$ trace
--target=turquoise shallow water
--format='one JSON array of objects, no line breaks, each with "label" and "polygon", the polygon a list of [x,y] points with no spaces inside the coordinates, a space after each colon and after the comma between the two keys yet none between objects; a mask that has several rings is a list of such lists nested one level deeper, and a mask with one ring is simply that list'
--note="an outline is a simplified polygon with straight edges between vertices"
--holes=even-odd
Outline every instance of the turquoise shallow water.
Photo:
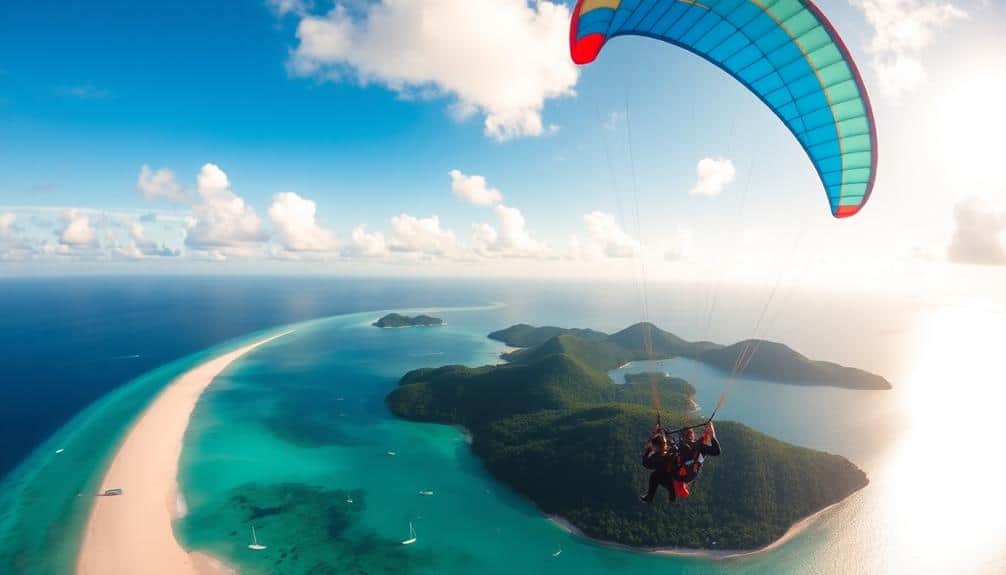
[{"label": "turquoise shallow water", "polygon": [[[494,361],[503,346],[484,337],[487,332],[521,319],[581,326],[594,323],[524,315],[511,308],[440,312],[449,324],[444,328],[381,330],[368,326],[379,312],[330,318],[298,325],[297,333],[260,348],[231,366],[201,398],[185,440],[180,480],[189,513],[175,528],[185,546],[210,552],[238,567],[242,573],[641,573],[656,570],[673,573],[996,573],[1006,569],[1006,527],[999,518],[960,514],[960,509],[998,508],[1004,502],[985,489],[978,501],[961,490],[954,498],[963,505],[934,504],[930,482],[918,473],[932,440],[928,426],[916,437],[901,407],[913,394],[796,387],[740,380],[722,414],[790,441],[845,454],[870,473],[872,485],[825,515],[801,536],[774,552],[730,561],[662,557],[607,548],[569,535],[541,516],[533,505],[492,480],[470,452],[461,429],[396,420],[387,411],[382,400],[404,372],[415,367],[453,363],[480,364]],[[262,334],[255,334],[168,365],[115,392],[66,426],[13,475],[0,495],[0,565],[13,567],[12,573],[70,573],[89,500],[76,494],[94,492],[101,470],[130,421],[163,385],[192,365]],[[674,360],[653,366],[631,365],[618,372],[658,368],[689,378],[698,387],[700,404],[712,406],[724,383],[723,374],[687,360]],[[976,460],[970,463],[989,486],[1002,478],[1002,467]],[[977,522],[977,528],[956,539],[938,526],[945,520]],[[267,551],[256,553],[246,549],[253,524]],[[933,388],[938,415],[946,415],[946,392]],[[420,539],[414,545],[402,547],[411,521]],[[924,369],[945,377],[936,364]]]},{"label": "turquoise shallow water", "polygon": [[[682,573],[756,573],[803,572],[813,548],[800,544],[789,545],[786,553],[721,562],[635,553],[603,547],[567,534],[545,518],[528,502],[492,480],[469,450],[462,430],[446,426],[416,424],[392,418],[382,401],[404,371],[425,365],[455,363],[480,364],[492,361],[504,347],[484,337],[495,314],[482,312],[444,312],[447,328],[382,330],[370,327],[367,314],[318,322],[249,356],[216,382],[199,404],[186,440],[181,479],[190,514],[176,528],[187,546],[215,554],[247,573],[307,574],[312,573],[578,573],[641,572],[659,569]],[[700,387],[700,402],[721,389],[713,374],[693,374],[710,383]],[[252,525],[269,550],[255,553],[246,549]],[[411,521],[420,539],[414,546],[402,547]],[[758,414],[773,399],[768,397],[750,411]],[[420,490],[433,490],[434,496],[420,496]]]},{"label": "turquoise shallow water", "polygon": [[91,507],[91,495],[98,490],[104,470],[129,426],[162,388],[191,367],[273,332],[265,331],[251,334],[170,363],[143,375],[109,394],[85,410],[65,425],[10,474],[4,478],[0,491],[0,567],[13,573],[48,574],[72,573],[84,525]]}]

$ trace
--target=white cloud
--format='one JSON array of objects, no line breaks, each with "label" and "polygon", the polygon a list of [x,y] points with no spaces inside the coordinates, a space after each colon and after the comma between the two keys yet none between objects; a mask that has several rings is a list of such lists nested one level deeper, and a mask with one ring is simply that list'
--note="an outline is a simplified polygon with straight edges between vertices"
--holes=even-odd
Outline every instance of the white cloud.
[{"label": "white cloud", "polygon": [[472,244],[476,253],[485,256],[497,255],[507,257],[525,257],[529,258],[544,257],[549,256],[549,250],[547,245],[532,238],[526,227],[526,221],[523,215],[518,209],[498,204],[494,209],[498,224],[498,230],[489,224],[476,224],[473,228]]},{"label": "white cloud", "polygon": [[267,0],[267,4],[279,15],[281,16],[292,13],[300,15],[306,13],[310,7],[310,2],[307,0]]},{"label": "white cloud", "polygon": [[694,187],[690,190],[689,194],[695,196],[715,197],[722,193],[725,187],[734,180],[736,173],[735,168],[731,160],[722,158],[704,158],[698,162],[696,167],[697,181]]},{"label": "white cloud", "polygon": [[14,234],[16,217],[14,213],[8,212],[0,212],[0,261],[5,261],[17,259],[22,255],[24,245],[13,238]]},{"label": "white cloud", "polygon": [[1006,245],[1003,240],[1003,236],[1006,231],[1006,211],[1000,211],[980,197],[970,197],[958,203],[954,211],[956,228],[947,251],[948,260],[959,263],[991,265],[1006,265]]},{"label": "white cloud", "polygon": [[293,73],[337,80],[350,75],[362,83],[377,82],[405,95],[447,94],[455,99],[451,112],[462,119],[477,112],[484,115],[484,133],[497,140],[545,134],[555,129],[543,124],[542,113],[546,100],[573,95],[579,72],[568,56],[568,25],[571,13],[565,5],[544,0],[530,3],[526,0],[382,0],[353,11],[340,4],[324,16],[306,16],[300,21],[297,32],[299,42],[290,59]]},{"label": "white cloud", "polygon": [[97,239],[97,235],[94,228],[92,227],[88,216],[75,209],[71,209],[65,213],[65,226],[59,236],[60,244],[73,248],[82,248],[93,247],[96,243]]},{"label": "white cloud", "polygon": [[176,182],[174,174],[171,170],[162,168],[154,172],[145,164],[141,168],[137,181],[137,188],[143,196],[149,199],[161,198],[177,202],[186,201],[186,195],[181,185]]},{"label": "white cloud", "polygon": [[690,230],[682,228],[677,228],[673,230],[668,238],[668,244],[664,254],[666,261],[680,261],[688,259],[691,255],[693,242],[693,235]]},{"label": "white cloud", "polygon": [[618,129],[621,124],[625,121],[626,117],[625,112],[614,111],[609,113],[608,117],[603,121],[602,126],[605,130],[614,131]]},{"label": "white cloud", "polygon": [[197,191],[200,199],[192,208],[192,214],[187,224],[186,244],[196,249],[224,251],[237,255],[248,252],[248,244],[262,241],[266,239],[259,219],[254,210],[230,190],[230,184],[225,172],[212,163],[206,163],[197,176]]},{"label": "white cloud", "polygon": [[927,0],[851,0],[853,5],[860,9],[875,31],[868,50],[873,54],[873,63],[883,94],[895,98],[918,87],[926,77],[925,67],[920,59],[920,53],[932,43],[936,31],[955,21],[967,18],[967,14],[952,3]]},{"label": "white cloud", "polygon": [[613,215],[598,211],[594,211],[583,216],[589,235],[594,244],[600,249],[605,256],[613,258],[627,258],[636,256],[641,250],[640,243],[625,232],[618,224]]},{"label": "white cloud", "polygon": [[435,256],[446,256],[456,254],[458,250],[457,239],[452,231],[441,228],[439,217],[435,215],[428,218],[418,218],[404,213],[391,218],[392,236],[389,248],[394,251],[414,253]]},{"label": "white cloud", "polygon": [[133,242],[124,249],[121,253],[130,257],[140,258],[145,257],[175,257],[180,255],[180,251],[171,249],[164,245],[159,245],[145,236],[145,230],[142,224],[138,222],[133,222],[130,227],[130,238]]},{"label": "white cloud", "polygon": [[275,195],[272,204],[267,211],[281,243],[286,250],[297,252],[305,251],[310,252],[321,252],[334,250],[337,245],[335,234],[331,231],[319,225],[316,219],[316,202],[303,198],[296,193],[286,192]]},{"label": "white cloud", "polygon": [[564,258],[572,260],[578,260],[583,258],[584,250],[580,240],[576,235],[570,235],[567,242],[567,250]]},{"label": "white cloud", "polygon": [[382,258],[389,255],[389,251],[387,243],[383,234],[379,232],[367,233],[365,225],[359,225],[351,232],[351,243],[346,249],[347,255],[351,256],[360,257]]},{"label": "white cloud", "polygon": [[64,93],[83,100],[99,100],[108,98],[112,93],[108,90],[103,88],[97,87],[91,82],[84,83],[68,87],[63,90]]},{"label": "white cloud", "polygon": [[468,202],[477,205],[491,205],[500,203],[502,200],[502,195],[498,189],[489,187],[487,181],[483,176],[477,175],[467,175],[456,169],[450,171],[451,183],[451,189],[455,196]]},{"label": "white cloud", "polygon": [[2,212],[0,215],[0,238],[4,238],[8,236],[13,229],[16,218],[15,214],[10,212]]}]

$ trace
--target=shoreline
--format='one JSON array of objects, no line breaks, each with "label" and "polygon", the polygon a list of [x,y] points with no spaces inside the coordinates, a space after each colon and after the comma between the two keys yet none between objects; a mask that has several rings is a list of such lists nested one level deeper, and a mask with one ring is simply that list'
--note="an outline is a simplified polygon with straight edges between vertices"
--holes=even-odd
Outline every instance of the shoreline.
[{"label": "shoreline", "polygon": [[562,530],[600,546],[637,553],[644,553],[678,557],[697,558],[715,560],[722,560],[742,558],[762,554],[776,549],[791,541],[811,527],[822,515],[838,506],[845,501],[847,497],[797,521],[780,537],[767,545],[758,549],[746,550],[711,549],[676,547],[635,547],[624,544],[597,539],[586,535],[578,528],[566,519],[556,515],[543,514],[547,519]]},{"label": "shoreline", "polygon": [[173,524],[179,513],[178,466],[184,437],[190,418],[201,395],[227,367],[254,349],[293,332],[289,330],[252,343],[204,362],[179,376],[160,392],[127,432],[104,474],[99,492],[120,488],[125,491],[122,495],[111,497],[96,497],[88,518],[76,565],[77,575],[133,575],[137,573],[150,573],[178,575],[233,575],[235,571],[210,555],[184,550],[175,538]]}]

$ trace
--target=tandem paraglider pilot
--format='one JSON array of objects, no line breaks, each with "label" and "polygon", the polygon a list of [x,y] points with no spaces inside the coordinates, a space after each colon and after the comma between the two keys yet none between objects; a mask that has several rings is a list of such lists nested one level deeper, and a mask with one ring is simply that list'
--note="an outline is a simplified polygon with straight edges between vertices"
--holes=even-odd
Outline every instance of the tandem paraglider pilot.
[{"label": "tandem paraglider pilot", "polygon": [[[701,437],[697,442],[694,429],[687,428],[669,435],[658,425],[644,448],[642,456],[642,466],[652,470],[649,480],[648,491],[639,499],[647,503],[651,503],[659,486],[663,486],[669,491],[669,499],[672,503],[679,497],[683,499],[690,495],[689,484],[698,476],[706,456],[719,456],[721,451],[712,421],[708,421]],[[675,439],[669,439],[668,435]]]}]

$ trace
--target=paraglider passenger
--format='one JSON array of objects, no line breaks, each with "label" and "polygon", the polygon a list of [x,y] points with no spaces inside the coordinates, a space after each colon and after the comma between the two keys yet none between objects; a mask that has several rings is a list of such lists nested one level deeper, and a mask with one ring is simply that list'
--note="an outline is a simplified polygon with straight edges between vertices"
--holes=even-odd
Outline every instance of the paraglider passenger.
[{"label": "paraglider passenger", "polygon": [[648,492],[639,498],[646,503],[652,502],[658,486],[662,485],[668,490],[670,501],[675,501],[677,497],[686,498],[690,495],[688,484],[698,476],[706,456],[718,456],[721,452],[721,447],[715,435],[715,429],[711,421],[706,424],[702,437],[698,441],[693,429],[684,429],[679,440],[672,445],[661,431],[656,431],[644,449],[642,461],[643,466],[654,471],[650,475]]},{"label": "paraglider passenger", "polygon": [[672,484],[674,455],[670,450],[670,445],[662,431],[658,426],[644,448],[642,456],[642,464],[645,468],[653,470],[650,476],[647,494],[639,496],[641,500],[647,503],[651,503],[659,486],[663,485],[669,492],[671,502],[675,497]]}]

